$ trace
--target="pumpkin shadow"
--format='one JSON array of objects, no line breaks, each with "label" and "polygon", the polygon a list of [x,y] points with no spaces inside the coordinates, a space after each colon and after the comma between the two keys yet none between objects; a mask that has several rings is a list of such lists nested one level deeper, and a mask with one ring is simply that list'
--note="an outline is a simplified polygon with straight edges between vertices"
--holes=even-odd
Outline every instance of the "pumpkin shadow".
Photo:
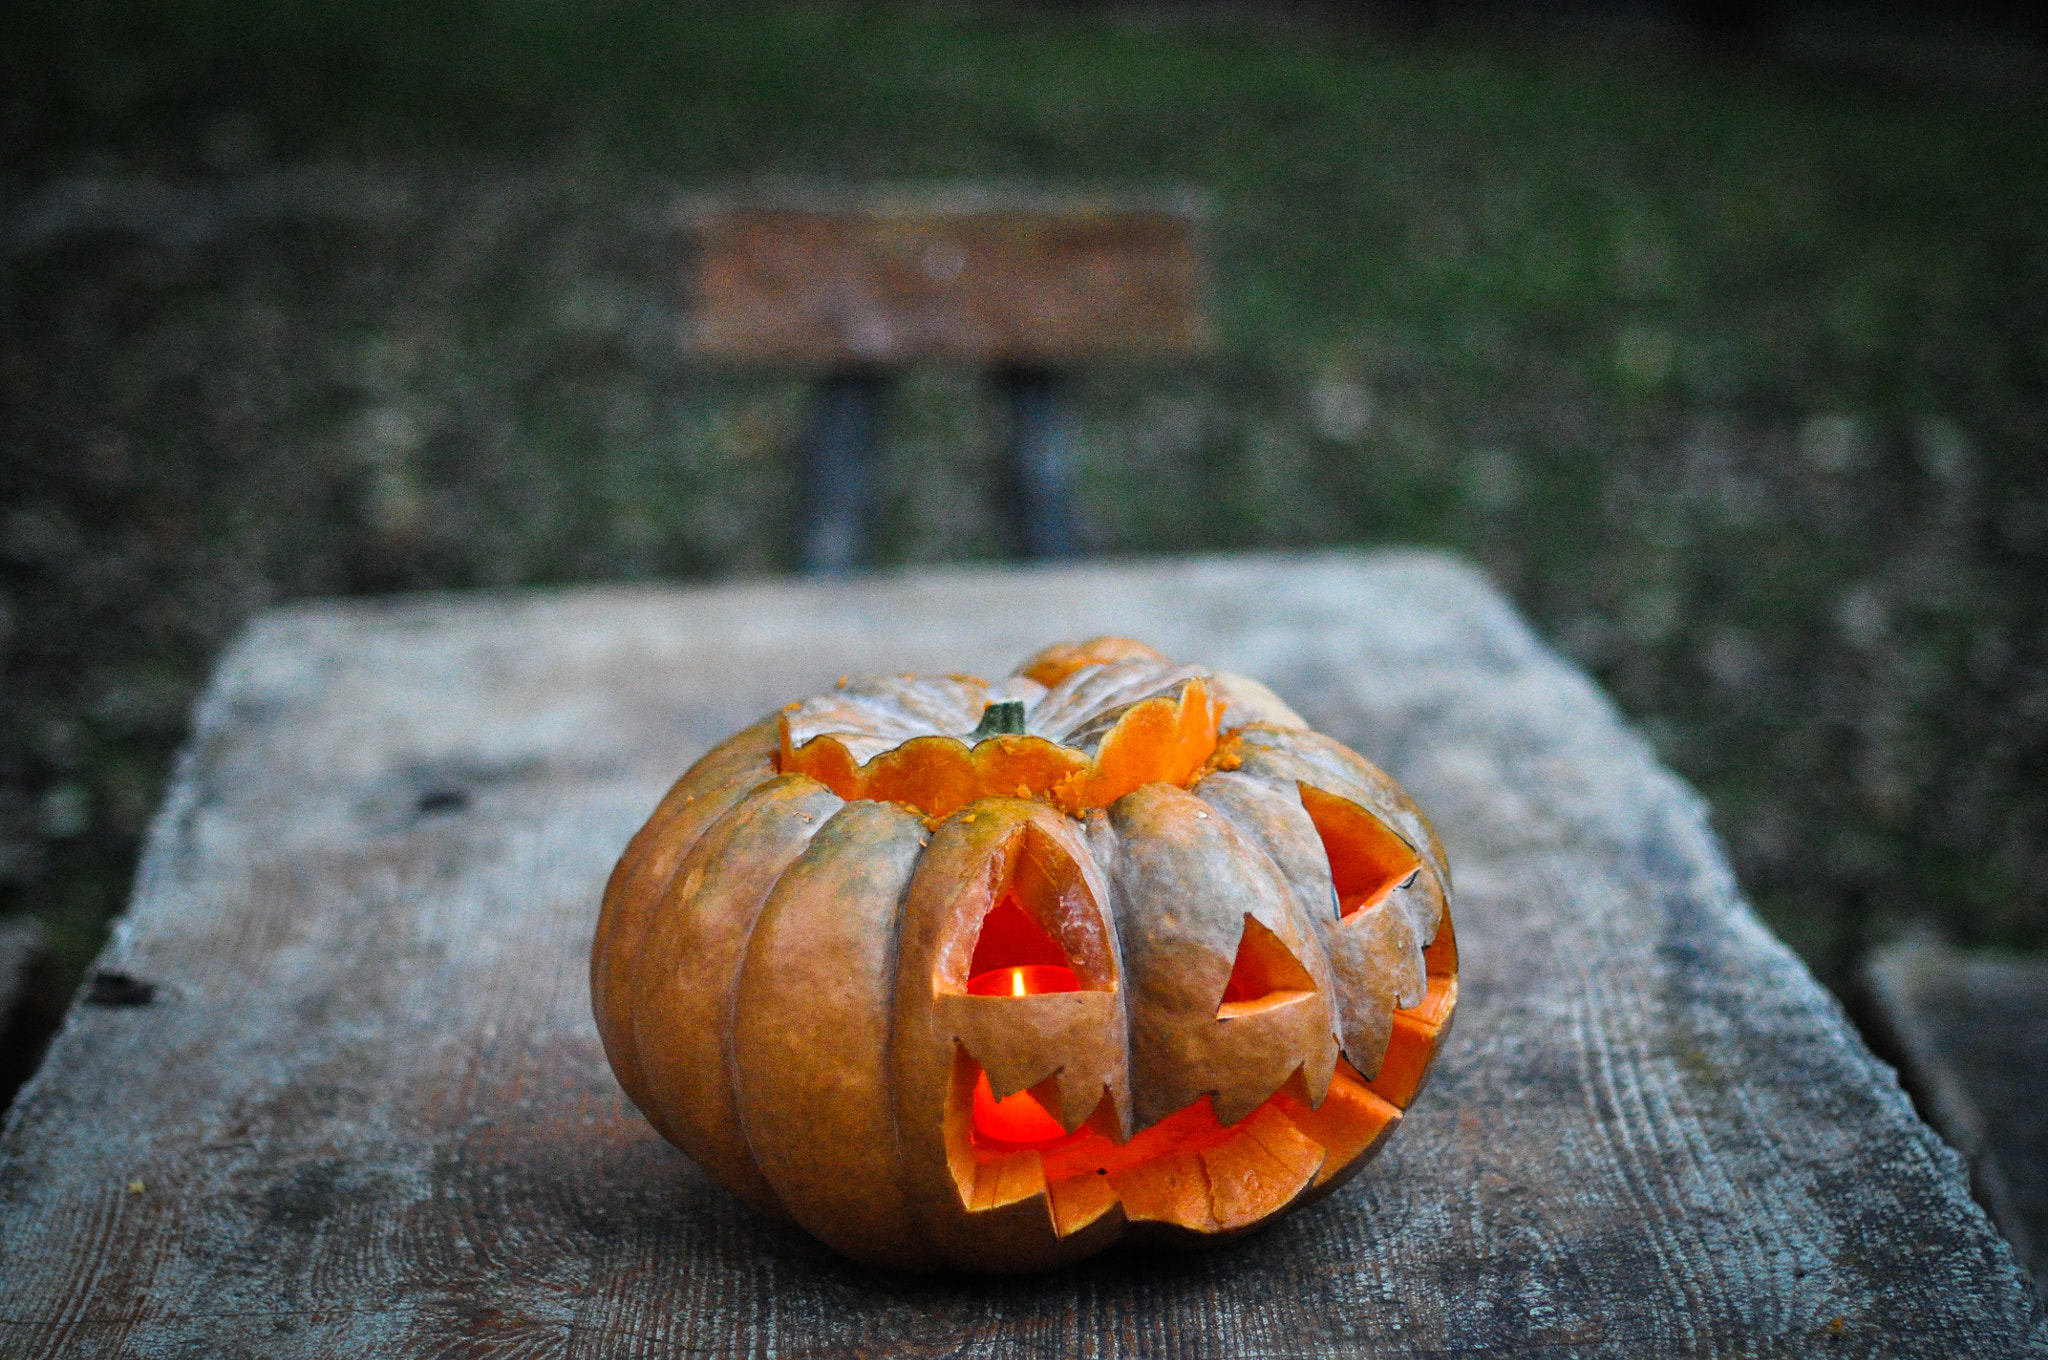
[{"label": "pumpkin shadow", "polygon": [[1120,1297],[1144,1297],[1157,1303],[1162,1294],[1206,1295],[1218,1283],[1271,1275],[1276,1286],[1309,1247],[1321,1217],[1345,1212],[1340,1203],[1314,1205],[1300,1213],[1214,1243],[1182,1243],[1127,1236],[1092,1256],[1050,1270],[1015,1274],[989,1274],[950,1270],[911,1272],[860,1262],[833,1251],[794,1224],[775,1222],[742,1207],[738,1212],[760,1236],[762,1249],[811,1274],[819,1284],[867,1299],[873,1306],[927,1308],[953,1302],[971,1303],[978,1313],[1010,1303],[1026,1314],[1042,1303],[1067,1302],[1083,1294],[1106,1303]]}]

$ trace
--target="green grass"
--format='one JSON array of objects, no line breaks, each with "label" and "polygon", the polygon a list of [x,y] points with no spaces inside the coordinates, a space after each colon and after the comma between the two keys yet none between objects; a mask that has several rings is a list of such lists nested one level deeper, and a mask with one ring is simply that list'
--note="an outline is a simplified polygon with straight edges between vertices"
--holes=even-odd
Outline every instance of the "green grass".
[{"label": "green grass", "polygon": [[[798,383],[700,372],[648,354],[605,309],[663,306],[666,260],[627,219],[659,190],[794,176],[862,181],[989,177],[1119,186],[1197,185],[1211,194],[1221,352],[1177,369],[1097,369],[1082,379],[1084,513],[1105,552],[1419,540],[1464,550],[1490,569],[1555,641],[1590,667],[1712,801],[1742,876],[1774,926],[1836,980],[1864,942],[1918,920],[1968,941],[2048,944],[2048,107],[1772,62],[1700,63],[1654,48],[1584,50],[1560,38],[1397,42],[1319,28],[852,5],[26,2],[0,16],[0,175],[18,191],[73,173],[211,178],[266,163],[359,164],[420,183],[431,204],[398,228],[254,228],[179,264],[89,239],[38,247],[5,270],[0,496],[99,545],[150,524],[127,595],[93,584],[89,551],[9,549],[0,571],[15,620],[0,766],[44,867],[0,887],[10,906],[64,920],[79,962],[111,904],[190,687],[236,621],[267,598],[316,591],[770,570],[788,565]],[[893,410],[885,451],[884,560],[996,555],[990,517],[958,509],[985,491],[983,396],[967,374],[913,373]],[[103,486],[64,460],[75,430],[121,431],[128,469]],[[533,171],[538,187],[465,237],[485,182]],[[95,814],[91,833],[49,834],[51,790],[76,785]],[[391,410],[419,423],[421,439],[370,458],[364,431]],[[110,680],[159,697],[140,719],[101,702]]]}]

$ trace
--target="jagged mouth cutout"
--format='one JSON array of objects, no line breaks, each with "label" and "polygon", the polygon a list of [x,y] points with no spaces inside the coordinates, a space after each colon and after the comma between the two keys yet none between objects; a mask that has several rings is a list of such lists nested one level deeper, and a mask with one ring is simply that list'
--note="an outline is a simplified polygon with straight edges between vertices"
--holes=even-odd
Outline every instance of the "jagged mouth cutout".
[{"label": "jagged mouth cutout", "polygon": [[[1084,874],[1055,841],[1027,825],[1008,854],[992,861],[993,890],[978,921],[968,909],[953,924],[954,948],[941,948],[933,989],[953,1036],[952,1070],[944,1117],[948,1160],[962,1205],[972,1213],[996,1211],[1043,1195],[1059,1237],[1079,1233],[1119,1208],[1125,1221],[1154,1221],[1208,1234],[1255,1226],[1358,1164],[1392,1132],[1415,1093],[1455,999],[1455,955],[1447,927],[1424,954],[1429,989],[1421,1006],[1396,1013],[1388,1051],[1371,1080],[1342,1058],[1318,1102],[1300,1068],[1242,1119],[1224,1125],[1209,1093],[1126,1137],[1119,1102],[1128,1110],[1124,1052],[1100,1053],[1087,1040],[1111,1030],[1119,985],[1112,941]],[[1421,866],[1415,852],[1364,809],[1334,794],[1302,785],[1303,804],[1316,823],[1332,871],[1339,930],[1413,878]],[[1223,1025],[1314,998],[1315,981],[1279,938],[1249,915],[1213,1022]],[[1039,1061],[1018,1060],[1018,1033],[1063,1038],[1073,1057],[1057,1044],[1031,1043]]]}]

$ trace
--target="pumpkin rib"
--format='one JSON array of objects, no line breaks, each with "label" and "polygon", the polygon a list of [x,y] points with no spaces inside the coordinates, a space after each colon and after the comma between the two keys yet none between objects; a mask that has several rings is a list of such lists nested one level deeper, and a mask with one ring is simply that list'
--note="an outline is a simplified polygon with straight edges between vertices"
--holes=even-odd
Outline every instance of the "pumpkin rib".
[{"label": "pumpkin rib", "polygon": [[[1416,856],[1417,882],[1385,891],[1368,908],[1341,917],[1324,828],[1308,805],[1318,799],[1341,805],[1413,854],[1412,850],[1371,809],[1345,795],[1366,791],[1345,780],[1342,794],[1305,782],[1304,775],[1339,784],[1326,765],[1308,766],[1286,756],[1258,750],[1236,770],[1211,774],[1198,789],[1214,781],[1219,789],[1262,788],[1274,805],[1293,804],[1316,838],[1315,853],[1323,862],[1315,879],[1333,898],[1315,917],[1335,979],[1336,1017],[1343,1055],[1355,1068],[1368,1075],[1378,1072],[1403,1007],[1420,1002],[1426,985],[1424,948],[1448,912],[1426,861]],[[1303,871],[1288,865],[1289,881],[1301,884]]]},{"label": "pumpkin rib", "polygon": [[906,1203],[905,1171],[892,1091],[892,996],[898,966],[897,933],[902,906],[926,839],[921,817],[892,804],[851,801],[823,825],[774,886],[750,936],[735,1014],[733,1050],[737,1103],[747,1144],[767,1182],[801,1225],[830,1246],[856,1259],[921,1269],[939,1265]]},{"label": "pumpkin rib", "polygon": [[1124,711],[1154,698],[1174,699],[1192,682],[1200,679],[1206,685],[1210,672],[1200,667],[1136,661],[1091,667],[1076,672],[1043,696],[1029,711],[1029,730],[1084,751],[1098,744],[1104,734],[1118,723]]},{"label": "pumpkin rib", "polygon": [[1211,678],[1212,690],[1224,709],[1219,724],[1226,732],[1254,724],[1289,730],[1307,730],[1307,722],[1263,683],[1245,676],[1225,671],[1215,671]]},{"label": "pumpkin rib", "polygon": [[1050,645],[1027,659],[1017,667],[1016,674],[1050,687],[1057,685],[1069,675],[1085,666],[1137,660],[1165,663],[1168,658],[1145,644],[1113,635],[1102,635],[1077,644],[1061,643]]},{"label": "pumpkin rib", "polygon": [[979,717],[989,686],[972,678],[900,676],[876,676],[846,680],[826,694],[808,699],[786,711],[787,725],[795,731],[797,745],[823,732],[886,740],[890,746],[920,735],[961,733],[971,730]]},{"label": "pumpkin rib", "polygon": [[1386,999],[1369,1014],[1354,1010],[1348,1014],[1342,1043],[1345,1059],[1368,1078],[1377,1075],[1392,1041],[1405,993],[1421,993],[1426,986],[1419,946],[1406,919],[1383,903],[1330,928],[1333,961],[1344,984]]},{"label": "pumpkin rib", "polygon": [[[1331,911],[1330,869],[1314,826],[1298,798],[1291,798],[1264,781],[1234,772],[1218,771],[1205,776],[1191,791],[1232,823],[1273,865],[1273,872],[1290,890],[1313,960],[1307,962],[1317,985],[1329,999],[1332,1034],[1341,1036],[1347,1015],[1357,1006],[1338,986],[1324,919]],[[1312,1096],[1319,1103],[1327,1086],[1328,1070],[1316,1072]],[[1392,1010],[1392,998],[1387,998],[1385,1009]]]},{"label": "pumpkin rib", "polygon": [[607,884],[593,942],[591,976],[593,1012],[602,1044],[616,1076],[636,1106],[654,1119],[640,1068],[632,1016],[642,943],[654,912],[677,868],[701,835],[752,789],[776,776],[772,760],[780,729],[779,717],[769,717],[737,733],[706,752],[671,788],[645,826],[632,838]]},{"label": "pumpkin rib", "polygon": [[[1120,1108],[1129,1103],[1116,1075],[1125,1064],[1119,976],[1108,913],[1106,886],[1070,823],[1045,806],[1017,799],[989,799],[938,827],[912,886],[899,943],[903,953],[895,1001],[906,1025],[931,1019],[946,1044],[966,1043],[1001,1097],[1059,1075],[1060,1099],[1052,1112],[1069,1131],[1093,1114],[1105,1088],[1114,1084]],[[1039,921],[1077,976],[1080,990],[1021,998],[967,995],[966,986],[981,924],[1001,898],[1028,897],[1027,912]],[[898,1046],[912,1060],[940,1066],[936,1049],[920,1050],[906,1038]],[[1050,1048],[1051,1035],[1067,1033],[1084,1048]],[[1021,1022],[1002,1027],[991,1021],[1000,1014]]]},{"label": "pumpkin rib", "polygon": [[1333,1048],[1327,999],[1317,995],[1310,1010],[1295,1008],[1219,1023],[1218,1010],[1250,915],[1283,938],[1296,932],[1293,897],[1270,862],[1192,792],[1151,783],[1122,798],[1108,810],[1112,854],[1095,847],[1106,868],[1124,947],[1132,1053],[1131,1085],[1135,1123],[1143,1128],[1213,1092],[1220,1118],[1233,1123],[1269,1096],[1297,1067]]},{"label": "pumpkin rib", "polygon": [[1432,827],[1401,788],[1375,766],[1319,733],[1246,729],[1234,734],[1230,752],[1240,773],[1299,795],[1303,783],[1350,802],[1382,824],[1421,859],[1424,871],[1408,889],[1394,894],[1401,912],[1411,918],[1419,945],[1431,940],[1449,903],[1450,885],[1444,871],[1442,847]]},{"label": "pumpkin rib", "polygon": [[1293,771],[1290,777],[1351,798],[1379,818],[1421,855],[1448,894],[1451,884],[1448,862],[1433,826],[1399,784],[1380,767],[1326,735],[1310,730],[1283,729],[1263,724],[1250,724],[1234,731],[1233,753],[1252,766],[1284,767]]},{"label": "pumpkin rib", "polygon": [[736,769],[753,763],[747,748],[770,720],[765,720],[714,746],[668,788],[652,813],[629,840],[607,881],[593,938],[592,991],[601,992],[618,960],[610,946],[619,929],[624,899],[645,892],[648,880],[659,879],[663,884],[674,865],[650,867],[650,862],[663,847],[664,838],[680,816],[706,791],[729,778]]},{"label": "pumpkin rib", "polygon": [[645,941],[633,1020],[643,1080],[663,1119],[655,1122],[664,1135],[723,1184],[772,1217],[792,1218],[756,1164],[741,1127],[734,1093],[732,1029],[748,941],[770,891],[820,827],[845,804],[835,794],[803,776],[779,776],[749,793],[702,835],[671,881]]}]

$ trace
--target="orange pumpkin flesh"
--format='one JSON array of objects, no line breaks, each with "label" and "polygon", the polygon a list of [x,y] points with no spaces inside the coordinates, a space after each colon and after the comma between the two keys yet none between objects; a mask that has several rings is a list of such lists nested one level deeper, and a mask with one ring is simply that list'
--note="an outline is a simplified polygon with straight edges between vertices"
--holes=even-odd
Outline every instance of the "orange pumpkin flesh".
[{"label": "orange pumpkin flesh", "polygon": [[1095,757],[1038,736],[994,736],[971,745],[956,736],[919,736],[860,764],[835,735],[823,734],[796,746],[785,720],[779,762],[781,771],[808,774],[847,800],[864,799],[898,802],[941,817],[982,798],[996,796],[1045,799],[1071,814],[1107,805],[1149,782],[1186,784],[1215,752],[1218,716],[1202,681],[1194,678],[1175,699],[1159,695],[1131,706],[1103,738]]},{"label": "orange pumpkin flesh", "polygon": [[1411,801],[1377,768],[1307,727],[1265,688],[1239,677],[1171,664],[1135,642],[1101,639],[1047,649],[995,687],[967,676],[847,680],[716,747],[672,789],[614,871],[592,951],[592,998],[605,1048],[622,1085],[660,1131],[740,1197],[859,1258],[900,1267],[1011,1271],[1059,1265],[1131,1234],[1184,1243],[1222,1240],[1333,1191],[1372,1156],[1412,1101],[1447,1031],[1457,997],[1443,850]]}]

